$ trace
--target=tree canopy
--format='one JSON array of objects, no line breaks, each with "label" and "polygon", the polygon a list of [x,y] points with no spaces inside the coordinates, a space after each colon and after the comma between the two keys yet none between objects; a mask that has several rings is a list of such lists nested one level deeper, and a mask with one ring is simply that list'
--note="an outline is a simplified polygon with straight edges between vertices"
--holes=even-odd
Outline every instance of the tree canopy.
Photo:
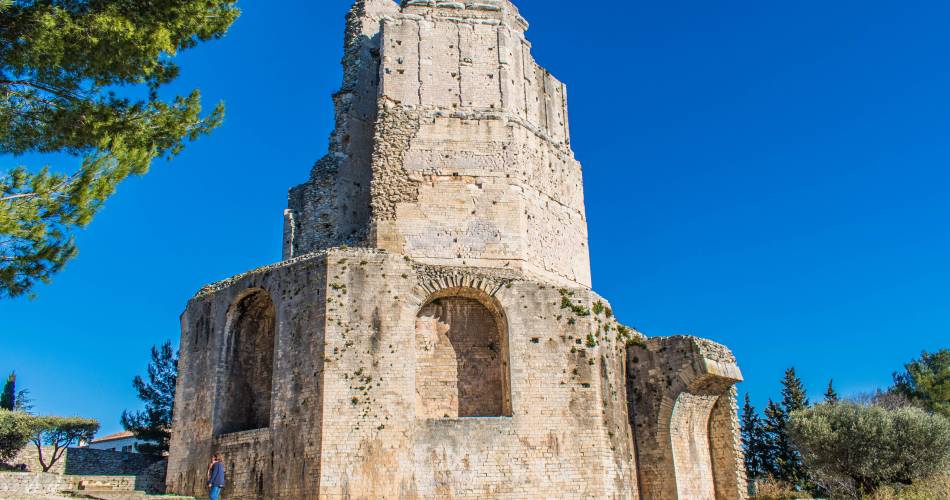
[{"label": "tree canopy", "polygon": [[935,353],[923,352],[920,358],[912,361],[905,366],[905,371],[894,375],[895,385],[893,390],[929,410],[950,418],[950,349],[943,349]]},{"label": "tree canopy", "polygon": [[0,392],[0,409],[12,411],[16,408],[16,376],[15,372],[9,375],[3,387],[2,392]]},{"label": "tree canopy", "polygon": [[169,99],[160,98],[160,89],[177,78],[180,71],[173,59],[178,53],[224,35],[239,14],[235,0],[0,0],[0,154],[61,153],[77,158],[78,165],[55,168],[18,166],[0,176],[0,298],[29,294],[37,282],[47,282],[78,252],[71,232],[87,225],[120,183],[129,176],[146,173],[156,158],[171,158],[181,152],[187,140],[194,140],[221,125],[224,109],[220,103],[209,113],[203,115],[199,90]]},{"label": "tree canopy", "polygon": [[29,391],[25,389],[17,391],[17,377],[15,372],[12,372],[7,378],[0,393],[0,409],[5,409],[10,411],[29,412],[32,408],[31,402],[29,396]]},{"label": "tree canopy", "polygon": [[873,492],[884,485],[895,484],[908,485],[946,471],[950,464],[950,420],[913,407],[906,407],[893,410],[873,405],[868,406],[851,403],[837,403],[820,405],[793,413],[789,425],[789,432],[796,446],[801,452],[812,478],[831,493],[834,498],[857,498]]},{"label": "tree canopy", "polygon": [[147,368],[148,380],[144,380],[141,376],[136,376],[132,384],[138,396],[145,404],[145,410],[136,412],[124,412],[121,419],[122,424],[125,429],[134,433],[137,438],[147,443],[138,445],[138,452],[159,455],[168,451],[178,370],[177,365],[178,359],[169,341],[159,347],[152,347],[151,360]]},{"label": "tree canopy", "polygon": [[0,464],[8,462],[16,457],[19,452],[27,445],[34,434],[35,422],[33,416],[20,412],[15,412],[4,409],[0,409]]},{"label": "tree canopy", "polygon": [[[62,457],[69,447],[91,440],[101,427],[97,420],[73,417],[46,416],[44,417],[32,417],[33,429],[32,441],[37,448],[39,460],[44,472],[48,472]],[[53,448],[48,454],[44,454],[43,445]]]}]

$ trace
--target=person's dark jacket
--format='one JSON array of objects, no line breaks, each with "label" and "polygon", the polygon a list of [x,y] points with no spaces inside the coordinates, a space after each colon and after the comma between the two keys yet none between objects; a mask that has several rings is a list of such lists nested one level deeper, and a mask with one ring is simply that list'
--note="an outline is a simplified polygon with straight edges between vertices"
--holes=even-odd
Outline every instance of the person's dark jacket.
[{"label": "person's dark jacket", "polygon": [[209,482],[211,486],[216,486],[224,488],[225,484],[225,477],[224,468],[222,462],[215,462],[212,467]]}]

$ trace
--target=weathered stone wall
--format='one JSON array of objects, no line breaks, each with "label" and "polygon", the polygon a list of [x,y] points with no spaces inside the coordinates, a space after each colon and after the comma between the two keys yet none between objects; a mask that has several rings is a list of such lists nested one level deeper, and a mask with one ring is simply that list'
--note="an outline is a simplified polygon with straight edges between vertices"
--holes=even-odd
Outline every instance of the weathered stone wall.
[{"label": "weathered stone wall", "polygon": [[[382,61],[380,94],[386,109],[395,109],[419,124],[405,148],[385,148],[386,158],[374,157],[374,180],[397,176],[407,180],[409,189],[392,190],[393,182],[382,182],[383,200],[395,200],[395,210],[374,211],[375,246],[402,253],[426,263],[522,269],[528,274],[557,283],[590,286],[586,224],[580,166],[570,150],[566,114],[566,89],[533,61],[516,9],[505,1],[497,10],[479,8],[470,2],[465,9],[432,8],[422,3],[407,3],[402,14],[384,19],[381,39]],[[390,137],[377,135],[377,148]]]},{"label": "weathered stone wall", "polygon": [[[225,498],[259,498],[257,491],[266,491],[270,498],[312,498],[318,489],[322,433],[322,376],[324,361],[324,333],[327,285],[325,258],[309,255],[237,277],[201,291],[191,302],[182,317],[180,376],[177,387],[175,417],[167,477],[170,491],[197,495],[205,490],[209,457],[215,451],[224,452],[230,478]],[[230,360],[226,358],[229,312],[248,292],[259,290],[268,293],[277,311],[269,428],[234,434],[216,434],[216,409],[225,405],[226,368]],[[279,461],[272,457],[271,450],[279,451]]]},{"label": "weathered stone wall", "polygon": [[741,448],[733,385],[743,379],[734,357],[725,347],[707,340],[683,336],[664,338],[653,338],[628,350],[628,383],[632,399],[630,416],[635,433],[643,499],[672,500],[686,498],[700,500],[719,500],[745,498],[747,494],[741,464]]},{"label": "weathered stone wall", "polygon": [[309,181],[290,191],[288,209],[285,214],[284,259],[335,246],[359,244],[365,239],[370,223],[371,158],[373,154],[379,78],[379,34],[381,17],[398,13],[398,6],[391,0],[367,0],[356,2],[347,17],[343,56],[344,77],[341,89],[334,97],[336,125],[329,142],[328,154],[313,167]]},{"label": "weathered stone wall", "polygon": [[568,133],[565,87],[534,62],[524,32],[527,25],[510,2],[429,3],[408,1],[400,12],[390,0],[360,0],[349,15],[342,91],[337,97],[337,127],[331,139],[330,154],[315,166],[310,182],[291,191],[285,234],[285,258],[343,244],[366,245],[405,254],[425,263],[517,269],[538,278],[568,286],[591,286],[580,163],[573,158]]},{"label": "weathered stone wall", "polygon": [[134,453],[128,453],[86,448],[70,448],[65,457],[65,466],[63,472],[68,475],[138,475],[154,464],[163,460],[163,457]]},{"label": "weathered stone wall", "polygon": [[[163,458],[149,455],[85,448],[68,448],[61,459],[55,464],[49,473],[54,474],[79,475],[137,475]],[[28,472],[42,472],[42,467],[36,447],[32,445],[27,445],[10,464],[15,465],[26,464]],[[43,458],[48,462],[53,454],[53,447],[43,447]]]},{"label": "weathered stone wall", "polygon": [[[43,472],[42,464],[39,459],[39,454],[37,448],[31,443],[24,447],[10,463],[13,466],[25,465],[28,472]],[[55,474],[64,474],[66,461],[62,459],[55,464],[49,472]],[[53,452],[53,447],[43,446],[43,459],[48,463]],[[66,450],[67,455],[70,450]]]},{"label": "weathered stone wall", "polygon": [[136,489],[136,476],[77,476],[43,473],[15,473],[0,472],[0,498],[42,498],[47,495],[57,495],[67,491],[85,488],[100,490],[130,492]]},{"label": "weathered stone wall", "polygon": [[[520,273],[427,266],[387,252],[352,249],[336,250],[257,271],[208,289],[193,301],[185,313],[182,366],[168,479],[173,493],[200,494],[211,450],[223,451],[229,475],[228,498],[380,498],[401,496],[412,498],[632,497],[636,491],[632,436],[625,416],[624,343],[629,334],[622,332],[599,298],[586,289],[562,290],[526,279]],[[226,309],[250,289],[268,291],[278,310],[274,397],[271,428],[214,437],[213,410],[195,404],[211,405],[223,371],[212,368],[225,361],[208,359],[224,352]],[[418,401],[428,396],[429,382],[441,376],[418,330],[447,333],[457,321],[469,356],[461,362],[453,353],[456,380],[444,389],[457,394],[475,393],[479,408],[490,398],[495,406],[488,411],[502,416],[463,418],[434,414]],[[489,393],[478,393],[474,376],[488,380]],[[299,310],[326,312],[297,314],[308,321],[294,321],[286,316]],[[315,354],[322,363],[322,371],[306,367]],[[472,302],[472,297],[484,297],[497,311]],[[496,399],[510,383],[510,401]]]}]

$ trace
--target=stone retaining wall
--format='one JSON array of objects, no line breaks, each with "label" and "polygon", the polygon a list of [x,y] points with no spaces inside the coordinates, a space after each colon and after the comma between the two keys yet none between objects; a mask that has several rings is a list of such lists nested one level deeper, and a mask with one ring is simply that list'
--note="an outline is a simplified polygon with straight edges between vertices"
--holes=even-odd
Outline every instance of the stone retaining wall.
[{"label": "stone retaining wall", "polygon": [[86,448],[70,448],[67,453],[65,461],[64,473],[68,475],[138,475],[154,464],[162,460],[162,457],[132,453],[119,452]]},{"label": "stone retaining wall", "polygon": [[135,491],[136,476],[73,476],[45,473],[17,473],[0,473],[0,498],[7,498],[11,496],[25,496],[54,495],[66,491],[81,489],[115,491]]},{"label": "stone retaining wall", "polygon": [[[86,448],[68,448],[64,455],[53,467],[49,472],[55,474],[78,475],[138,475],[164,458],[155,456]],[[11,464],[15,465],[26,464],[28,472],[43,472],[36,446],[30,445],[23,449]],[[54,450],[50,447],[43,447],[43,458],[48,462],[52,456]]]}]

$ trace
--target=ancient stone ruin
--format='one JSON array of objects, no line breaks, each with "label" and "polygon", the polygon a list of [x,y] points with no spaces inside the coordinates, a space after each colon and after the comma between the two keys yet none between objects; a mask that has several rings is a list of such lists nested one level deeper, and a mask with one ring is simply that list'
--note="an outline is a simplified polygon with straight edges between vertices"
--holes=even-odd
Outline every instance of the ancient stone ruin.
[{"label": "ancient stone ruin", "polygon": [[343,88],[335,95],[336,123],[327,155],[314,166],[309,181],[291,190],[285,218],[284,261],[204,288],[191,300],[182,318],[180,374],[167,479],[170,493],[203,495],[209,454],[223,452],[229,477],[225,498],[286,499],[323,498],[509,498],[734,499],[746,497],[733,386],[742,377],[728,349],[693,337],[648,338],[618,322],[606,300],[592,292],[581,168],[571,150],[565,86],[534,61],[525,34],[528,24],[509,0],[357,0],[347,18]]}]

